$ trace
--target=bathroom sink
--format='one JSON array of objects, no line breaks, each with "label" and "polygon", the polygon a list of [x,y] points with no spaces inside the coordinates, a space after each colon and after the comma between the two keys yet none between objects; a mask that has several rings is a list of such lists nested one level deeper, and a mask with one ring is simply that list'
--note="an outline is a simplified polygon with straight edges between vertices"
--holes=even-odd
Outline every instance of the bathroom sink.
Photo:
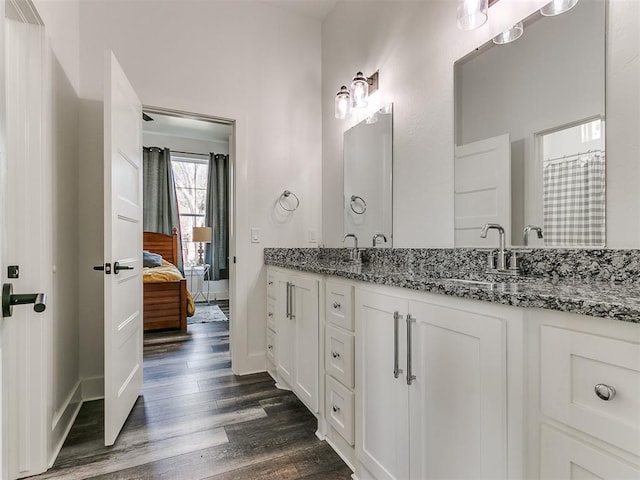
[{"label": "bathroom sink", "polygon": [[473,280],[454,278],[446,278],[441,280],[444,281],[463,284],[473,286],[492,287],[496,285],[496,282]]}]

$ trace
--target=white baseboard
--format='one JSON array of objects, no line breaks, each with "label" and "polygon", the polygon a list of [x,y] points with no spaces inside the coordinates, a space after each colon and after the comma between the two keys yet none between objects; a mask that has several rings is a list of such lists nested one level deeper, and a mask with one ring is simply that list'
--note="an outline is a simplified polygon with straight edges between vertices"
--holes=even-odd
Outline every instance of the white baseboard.
[{"label": "white baseboard", "polygon": [[104,398],[104,376],[97,376],[99,377],[86,378],[81,380],[82,386],[82,400],[85,401],[95,400]]},{"label": "white baseboard", "polygon": [[79,379],[76,384],[71,390],[59,409],[53,414],[51,430],[52,431],[51,440],[52,450],[49,451],[48,468],[52,466],[56,459],[63,445],[83,403],[82,396],[82,385]]}]

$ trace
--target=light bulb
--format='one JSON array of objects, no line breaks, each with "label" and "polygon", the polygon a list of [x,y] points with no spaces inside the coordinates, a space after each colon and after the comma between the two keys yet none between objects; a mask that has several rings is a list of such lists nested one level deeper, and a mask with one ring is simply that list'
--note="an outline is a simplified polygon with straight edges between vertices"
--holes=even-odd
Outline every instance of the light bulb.
[{"label": "light bulb", "polygon": [[357,72],[356,76],[353,78],[350,89],[352,106],[355,108],[362,108],[367,106],[368,88],[368,84],[367,79],[362,72]]},{"label": "light bulb", "polygon": [[335,117],[338,119],[345,119],[351,112],[351,106],[350,93],[346,86],[343,85],[340,90],[337,94],[335,100]]}]

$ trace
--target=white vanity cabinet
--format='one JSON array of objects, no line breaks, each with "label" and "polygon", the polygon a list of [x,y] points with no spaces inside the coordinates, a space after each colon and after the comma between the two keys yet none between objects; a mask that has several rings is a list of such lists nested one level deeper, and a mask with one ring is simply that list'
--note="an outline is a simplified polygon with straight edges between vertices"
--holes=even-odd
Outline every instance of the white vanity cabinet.
[{"label": "white vanity cabinet", "polygon": [[491,308],[471,308],[474,304],[462,300],[444,299],[429,294],[397,295],[398,290],[363,289],[356,290],[356,450],[358,459],[367,471],[377,479],[478,478],[507,478],[507,410],[506,319],[495,315]]},{"label": "white vanity cabinet", "polygon": [[619,321],[544,311],[530,311],[528,323],[532,357],[529,376],[533,398],[540,400],[532,405],[531,428],[533,451],[537,455],[530,463],[540,471],[532,471],[530,475],[542,478],[563,478],[640,479],[640,326]]},{"label": "white vanity cabinet", "polygon": [[[313,413],[318,414],[319,410],[319,281],[319,277],[280,269],[269,268],[267,276],[273,278],[275,297],[273,305],[275,330],[272,335],[275,339],[275,351],[273,355],[275,367],[276,379],[283,387],[291,389]],[[269,351],[266,356],[269,360]]]}]

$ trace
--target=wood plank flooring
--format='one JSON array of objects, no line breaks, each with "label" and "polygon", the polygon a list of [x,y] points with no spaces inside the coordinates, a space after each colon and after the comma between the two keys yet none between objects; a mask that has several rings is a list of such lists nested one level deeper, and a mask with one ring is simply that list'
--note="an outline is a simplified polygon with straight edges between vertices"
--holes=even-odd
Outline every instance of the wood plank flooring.
[{"label": "wood plank flooring", "polygon": [[210,479],[214,480],[262,479],[269,480],[302,479],[347,480],[352,472],[329,446],[315,437],[317,420],[292,393],[276,389],[270,376],[265,373],[242,376],[232,375],[228,344],[228,321],[189,325],[189,340],[145,345],[144,350],[144,389],[114,446],[103,447],[104,401],[91,401],[84,404],[54,465],[47,473],[31,478],[82,479]]}]

